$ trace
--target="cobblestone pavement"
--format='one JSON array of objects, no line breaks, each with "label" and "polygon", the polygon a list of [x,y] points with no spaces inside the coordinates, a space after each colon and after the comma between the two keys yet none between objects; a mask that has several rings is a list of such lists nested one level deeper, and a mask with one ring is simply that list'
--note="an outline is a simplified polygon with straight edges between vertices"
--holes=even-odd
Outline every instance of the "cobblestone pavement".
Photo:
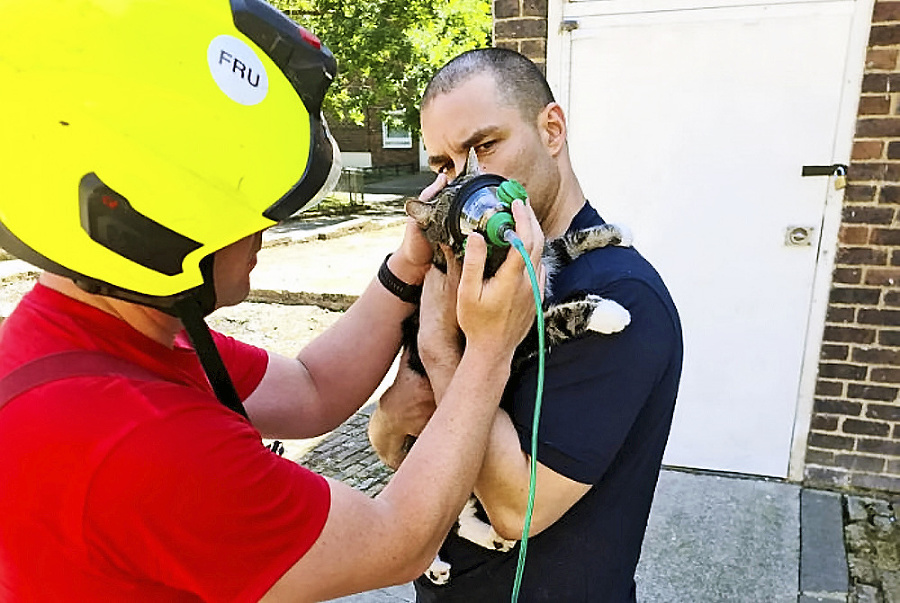
[{"label": "cobblestone pavement", "polygon": [[851,582],[851,591],[848,597],[848,603],[900,603],[900,526],[897,521],[900,510],[900,496],[890,499],[851,495],[844,495],[844,531]]},{"label": "cobblestone pavement", "polygon": [[367,424],[375,405],[369,403],[311,450],[295,460],[312,471],[338,480],[373,497],[381,491],[392,474],[392,470],[383,464],[369,444],[367,434]]}]

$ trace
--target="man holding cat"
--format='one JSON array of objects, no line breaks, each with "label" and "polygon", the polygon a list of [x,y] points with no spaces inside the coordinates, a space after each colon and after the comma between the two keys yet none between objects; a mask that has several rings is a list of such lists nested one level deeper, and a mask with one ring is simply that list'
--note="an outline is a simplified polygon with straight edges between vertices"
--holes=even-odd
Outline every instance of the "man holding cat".
[{"label": "man holding cat", "polygon": [[[675,307],[657,272],[633,248],[607,247],[584,253],[553,275],[550,304],[589,292],[616,301],[632,314],[631,324],[618,334],[591,333],[559,345],[548,353],[538,447],[537,487],[521,601],[629,603],[636,600],[634,574],[673,413],[682,362],[681,328]],[[604,223],[587,201],[568,157],[566,119],[540,71],[525,57],[505,49],[481,49],[461,54],[439,70],[425,90],[421,112],[422,134],[431,167],[451,180],[463,171],[469,149],[475,149],[482,170],[520,181],[528,192],[530,201],[547,239]],[[520,539],[526,511],[537,361],[533,361],[511,376],[493,423],[488,449],[474,490],[496,532],[507,539]],[[451,309],[444,303],[443,321],[434,320],[431,327],[444,332],[444,346],[428,351],[443,361],[430,363],[426,381],[401,368],[394,385],[384,395],[370,425],[370,439],[383,458],[396,465],[402,458],[396,447],[406,433],[418,434],[446,389],[462,351]],[[517,561],[517,548],[507,554],[490,551],[450,534],[441,549],[441,559],[452,564],[449,583],[438,586],[421,577],[416,582],[417,601],[500,601],[509,598]],[[453,291],[459,271],[450,269],[441,287]]]}]

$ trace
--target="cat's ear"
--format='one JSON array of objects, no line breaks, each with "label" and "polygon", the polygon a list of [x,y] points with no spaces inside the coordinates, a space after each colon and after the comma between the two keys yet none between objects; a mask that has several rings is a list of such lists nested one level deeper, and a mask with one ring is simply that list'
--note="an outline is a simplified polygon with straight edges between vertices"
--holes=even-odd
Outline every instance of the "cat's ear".
[{"label": "cat's ear", "polygon": [[477,154],[474,147],[470,147],[467,159],[466,165],[465,174],[473,176],[482,174],[478,160]]},{"label": "cat's ear", "polygon": [[405,203],[405,212],[416,221],[421,228],[427,228],[433,221],[434,208],[431,204],[415,198],[409,198]]}]

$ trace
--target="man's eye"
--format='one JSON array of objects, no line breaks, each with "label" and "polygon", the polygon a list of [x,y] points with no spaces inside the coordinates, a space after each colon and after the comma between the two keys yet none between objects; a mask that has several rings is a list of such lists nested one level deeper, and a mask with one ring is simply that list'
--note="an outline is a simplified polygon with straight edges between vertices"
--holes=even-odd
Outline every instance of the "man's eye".
[{"label": "man's eye", "polygon": [[489,141],[481,143],[478,147],[476,151],[489,151],[494,146],[496,141]]}]

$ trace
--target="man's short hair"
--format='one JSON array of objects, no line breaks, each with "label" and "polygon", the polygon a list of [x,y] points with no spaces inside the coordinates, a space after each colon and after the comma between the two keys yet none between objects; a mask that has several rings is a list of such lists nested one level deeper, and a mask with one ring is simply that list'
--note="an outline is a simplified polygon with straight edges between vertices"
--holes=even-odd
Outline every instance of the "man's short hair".
[{"label": "man's short hair", "polygon": [[526,121],[534,121],[539,113],[550,103],[554,101],[554,96],[542,72],[531,60],[517,52],[502,48],[483,48],[464,52],[446,63],[432,78],[425,90],[421,104],[422,109],[435,97],[450,92],[474,76],[485,74],[492,76],[501,102],[517,108]]}]

